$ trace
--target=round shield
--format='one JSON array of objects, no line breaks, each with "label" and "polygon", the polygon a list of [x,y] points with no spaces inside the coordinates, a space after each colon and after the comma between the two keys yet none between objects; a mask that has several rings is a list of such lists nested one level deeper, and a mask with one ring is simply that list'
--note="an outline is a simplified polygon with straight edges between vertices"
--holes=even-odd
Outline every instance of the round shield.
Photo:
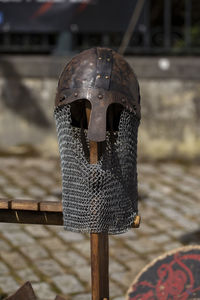
[{"label": "round shield", "polygon": [[157,258],[142,270],[131,285],[126,296],[126,300],[173,300],[200,299],[200,246],[192,245],[176,249],[166,253],[164,255]]}]

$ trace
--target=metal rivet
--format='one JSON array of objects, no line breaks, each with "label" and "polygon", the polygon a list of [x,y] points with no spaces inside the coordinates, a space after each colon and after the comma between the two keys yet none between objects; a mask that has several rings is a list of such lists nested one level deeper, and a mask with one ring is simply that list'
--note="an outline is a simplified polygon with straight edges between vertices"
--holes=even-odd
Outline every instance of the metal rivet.
[{"label": "metal rivet", "polygon": [[109,76],[107,75],[104,77],[107,79],[109,79]]},{"label": "metal rivet", "polygon": [[101,75],[99,74],[98,73],[97,78],[101,78]]},{"label": "metal rivet", "polygon": [[110,58],[107,58],[108,63],[110,60]]},{"label": "metal rivet", "polygon": [[75,94],[74,92],[74,96],[77,97],[78,95],[77,91]]},{"label": "metal rivet", "polygon": [[103,59],[101,58],[103,57],[98,57],[99,60]]},{"label": "metal rivet", "polygon": [[64,101],[66,98],[66,96],[64,95],[60,97],[60,101]]},{"label": "metal rivet", "polygon": [[101,95],[100,93],[98,96],[99,99],[102,99],[103,97],[102,93]]}]

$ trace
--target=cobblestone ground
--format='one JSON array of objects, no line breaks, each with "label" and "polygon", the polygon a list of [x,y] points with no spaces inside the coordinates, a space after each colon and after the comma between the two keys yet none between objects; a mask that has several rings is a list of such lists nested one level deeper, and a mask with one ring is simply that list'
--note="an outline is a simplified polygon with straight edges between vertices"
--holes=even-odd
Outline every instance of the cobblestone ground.
[{"label": "cobblestone ground", "polygon": [[[200,215],[200,186],[199,182],[200,170],[197,165],[184,166],[172,163],[165,163],[155,164],[143,163],[138,166],[139,177],[140,211],[142,222],[140,229],[132,230],[125,234],[110,237],[110,289],[111,299],[116,300],[124,299],[127,289],[137,273],[149,262],[154,258],[166,251],[181,246],[184,240],[184,234],[188,243],[193,235],[189,233],[199,229]],[[30,280],[39,299],[46,300],[53,300],[56,294],[60,294],[71,300],[90,300],[90,260],[89,235],[65,232],[62,227],[52,226],[0,224],[0,293],[9,294],[16,290],[23,282]],[[54,200],[60,198],[61,184],[59,160],[53,159],[35,159],[0,158],[0,197]],[[200,242],[200,235],[197,234],[196,242]]]}]

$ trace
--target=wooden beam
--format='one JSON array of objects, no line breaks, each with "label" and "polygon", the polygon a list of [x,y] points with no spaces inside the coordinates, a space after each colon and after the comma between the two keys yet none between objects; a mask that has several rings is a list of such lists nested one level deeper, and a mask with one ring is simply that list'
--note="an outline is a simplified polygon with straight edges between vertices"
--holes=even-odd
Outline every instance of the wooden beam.
[{"label": "wooden beam", "polygon": [[39,211],[21,210],[14,210],[10,209],[4,210],[5,209],[0,209],[0,223],[15,223],[24,224],[53,225],[63,225],[63,214],[59,212],[43,212]]},{"label": "wooden beam", "polygon": [[[91,253],[91,269],[92,291],[92,300],[108,300],[109,298],[109,254],[108,233],[91,233],[90,237]],[[98,161],[98,155],[100,155],[97,142],[90,141],[90,163],[95,165]],[[89,107],[86,107],[86,113],[88,122],[89,124],[90,114],[91,111]]]}]

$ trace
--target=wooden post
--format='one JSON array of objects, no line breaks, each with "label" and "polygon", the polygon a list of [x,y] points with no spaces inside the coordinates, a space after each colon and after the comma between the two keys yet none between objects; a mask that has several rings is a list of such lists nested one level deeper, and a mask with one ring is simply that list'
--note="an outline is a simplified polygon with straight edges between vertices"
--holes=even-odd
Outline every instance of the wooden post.
[{"label": "wooden post", "polygon": [[[109,300],[109,251],[108,238],[108,234],[104,233],[91,233],[90,237],[91,251],[91,271],[92,293],[92,300]],[[90,141],[90,163],[95,165],[98,161],[98,146],[97,142]],[[86,112],[88,123],[90,118],[90,112],[91,112],[90,108],[86,107]]]}]

